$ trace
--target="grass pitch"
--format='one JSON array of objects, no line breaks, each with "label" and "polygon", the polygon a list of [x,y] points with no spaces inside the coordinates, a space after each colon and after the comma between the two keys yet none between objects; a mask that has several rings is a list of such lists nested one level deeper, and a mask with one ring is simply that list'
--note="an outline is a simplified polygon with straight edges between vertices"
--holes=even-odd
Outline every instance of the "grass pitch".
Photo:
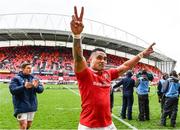
[{"label": "grass pitch", "polygon": [[[77,86],[75,85],[45,85],[46,89],[45,90],[42,94],[38,94],[38,110],[36,113],[31,129],[77,129],[77,128],[79,121],[79,117],[81,109],[80,106],[80,97],[76,94],[65,88],[67,87],[71,88],[73,91],[78,92]],[[138,129],[171,129],[171,127],[163,127],[159,125],[160,119],[160,105],[158,102],[156,92],[156,87],[151,87],[151,91],[149,96],[150,102],[150,121],[140,122],[139,122],[137,118],[139,113],[138,111],[137,96],[135,92],[134,95],[133,116],[133,120],[129,121],[125,119],[124,121],[128,122],[130,124]],[[18,124],[13,114],[12,98],[8,88],[8,84],[0,84],[0,129],[18,129]],[[119,116],[120,108],[121,110],[122,99],[122,95],[120,92],[116,92],[114,96],[115,98],[115,102],[113,110],[113,114],[117,116]],[[130,129],[129,127],[117,120],[117,119],[113,118],[113,121],[115,125],[118,129]],[[177,126],[176,128],[180,129],[180,117],[178,113],[177,120]],[[167,126],[169,126],[169,119],[167,119]]]}]

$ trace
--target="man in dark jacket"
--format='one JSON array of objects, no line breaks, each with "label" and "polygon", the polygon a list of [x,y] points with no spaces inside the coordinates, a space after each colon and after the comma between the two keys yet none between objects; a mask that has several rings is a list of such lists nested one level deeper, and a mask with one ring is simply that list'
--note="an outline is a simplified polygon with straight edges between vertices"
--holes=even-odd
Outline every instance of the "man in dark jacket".
[{"label": "man in dark jacket", "polygon": [[125,119],[126,117],[126,109],[128,109],[128,111],[127,116],[128,120],[132,120],[132,108],[134,99],[133,94],[135,84],[135,80],[131,78],[133,74],[132,75],[132,71],[128,71],[126,74],[126,77],[120,80],[121,81],[117,83],[113,88],[114,89],[121,86],[122,84],[123,86],[123,102],[122,106],[121,115],[122,119]]},{"label": "man in dark jacket", "polygon": [[161,119],[161,125],[166,126],[166,118],[171,112],[171,126],[174,127],[176,126],[176,120],[178,108],[178,101],[180,90],[180,86],[178,76],[176,72],[177,71],[172,71],[169,78],[167,80],[165,84],[166,85],[163,89],[163,93],[165,94],[165,102],[163,107],[163,111]]},{"label": "man in dark jacket", "polygon": [[13,78],[10,83],[9,88],[12,95],[13,102],[14,108],[14,115],[17,119],[19,122],[19,126],[21,130],[25,130],[30,128],[32,124],[33,119],[36,111],[37,111],[37,100],[36,93],[42,93],[44,89],[43,90],[43,86],[38,79],[36,79],[32,74],[31,76],[31,71],[32,67],[30,63],[26,62],[25,62],[21,65],[22,71],[20,71],[18,75]]},{"label": "man in dark jacket", "polygon": [[114,93],[113,86],[111,86],[110,93],[110,108],[112,114],[112,110],[114,105]]}]

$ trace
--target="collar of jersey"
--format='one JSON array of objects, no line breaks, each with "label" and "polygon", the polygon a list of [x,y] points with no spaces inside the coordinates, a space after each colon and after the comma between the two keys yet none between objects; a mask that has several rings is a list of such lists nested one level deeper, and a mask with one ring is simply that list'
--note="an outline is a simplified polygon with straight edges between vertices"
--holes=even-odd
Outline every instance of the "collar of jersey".
[{"label": "collar of jersey", "polygon": [[100,75],[103,73],[103,71],[101,74],[97,71],[92,69],[93,68],[90,68],[92,72],[93,71],[95,74]]}]

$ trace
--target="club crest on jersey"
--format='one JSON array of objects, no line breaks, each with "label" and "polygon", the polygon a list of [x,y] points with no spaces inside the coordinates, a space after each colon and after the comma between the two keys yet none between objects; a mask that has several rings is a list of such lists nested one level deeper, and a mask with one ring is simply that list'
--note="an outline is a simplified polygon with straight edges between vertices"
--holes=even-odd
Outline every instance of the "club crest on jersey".
[{"label": "club crest on jersey", "polygon": [[109,76],[106,72],[104,75],[105,80],[106,79],[110,78],[109,77]]}]

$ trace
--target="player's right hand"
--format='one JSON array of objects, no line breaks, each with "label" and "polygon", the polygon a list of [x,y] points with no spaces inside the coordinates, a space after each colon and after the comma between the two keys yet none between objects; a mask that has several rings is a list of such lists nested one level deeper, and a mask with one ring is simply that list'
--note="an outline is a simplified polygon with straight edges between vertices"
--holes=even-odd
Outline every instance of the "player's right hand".
[{"label": "player's right hand", "polygon": [[32,81],[33,86],[36,88],[39,86],[39,80],[35,79]]},{"label": "player's right hand", "polygon": [[27,88],[28,89],[33,87],[33,84],[30,82],[25,82],[25,88]]},{"label": "player's right hand", "polygon": [[74,15],[72,15],[72,19],[71,24],[70,22],[72,32],[74,35],[78,35],[82,33],[81,32],[83,31],[84,26],[82,20],[83,20],[84,8],[83,6],[81,9],[80,17],[78,17],[77,9],[75,5],[74,10]]}]

